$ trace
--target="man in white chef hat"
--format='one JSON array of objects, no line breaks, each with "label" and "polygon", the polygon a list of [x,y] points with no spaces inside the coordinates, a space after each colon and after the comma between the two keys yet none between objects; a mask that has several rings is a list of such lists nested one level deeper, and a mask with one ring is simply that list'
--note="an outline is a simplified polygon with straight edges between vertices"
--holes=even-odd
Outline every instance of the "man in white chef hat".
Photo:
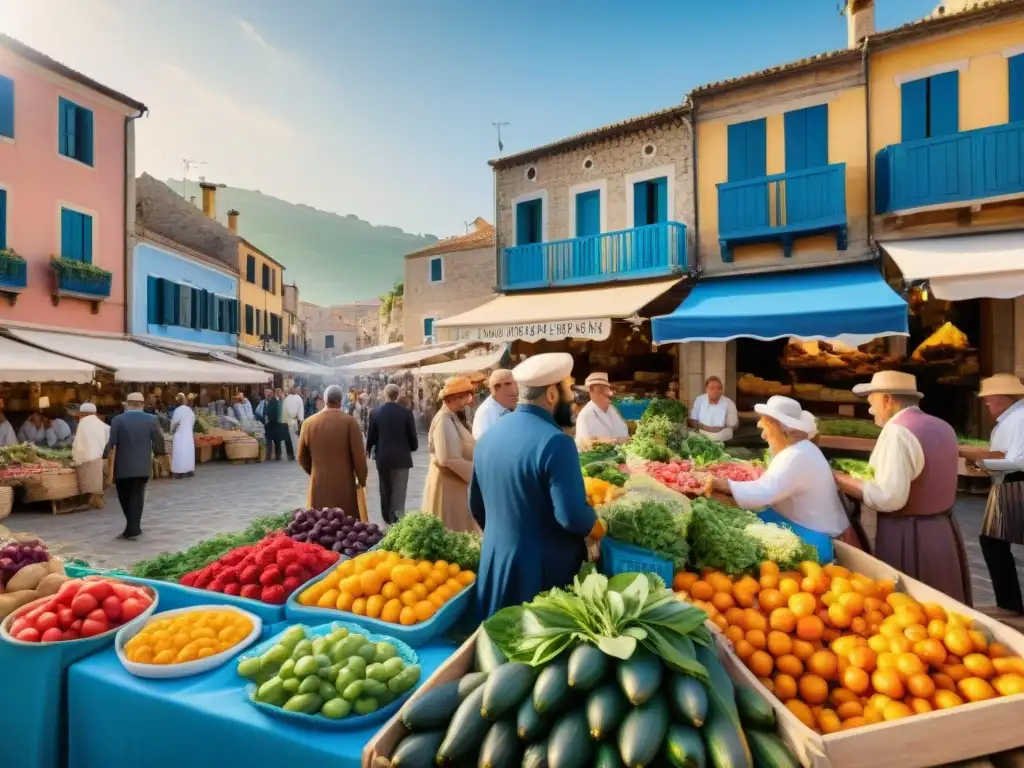
[{"label": "man in white chef hat", "polygon": [[540,592],[570,584],[587,556],[586,538],[593,532],[598,519],[587,501],[574,440],[559,427],[554,414],[565,410],[572,399],[571,378],[573,359],[568,353],[548,353],[532,356],[511,371],[519,387],[519,403],[515,410],[498,420],[476,444],[470,491],[470,509],[483,534],[478,585],[478,605],[484,619],[505,607],[529,601]]}]

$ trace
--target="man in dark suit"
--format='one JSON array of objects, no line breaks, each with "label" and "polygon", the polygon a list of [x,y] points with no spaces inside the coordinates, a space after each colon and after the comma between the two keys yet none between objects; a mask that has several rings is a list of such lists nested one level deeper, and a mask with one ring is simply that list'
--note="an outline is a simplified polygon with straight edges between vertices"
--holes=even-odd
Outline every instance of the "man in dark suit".
[{"label": "man in dark suit", "polygon": [[404,513],[408,483],[409,471],[413,465],[412,455],[418,448],[417,432],[412,411],[397,403],[400,391],[397,385],[389,384],[384,388],[385,402],[370,413],[366,442],[367,454],[375,458],[378,474],[382,516],[386,524],[393,524]]},{"label": "man in dark suit", "polygon": [[268,395],[263,405],[261,418],[265,428],[265,437],[267,445],[267,459],[283,460],[284,438],[282,434],[282,402],[273,391],[268,390]]},{"label": "man in dark suit", "polygon": [[152,471],[153,455],[162,456],[167,454],[163,435],[158,418],[144,412],[145,399],[141,393],[135,392],[127,395],[124,413],[113,419],[108,440],[102,458],[107,459],[111,451],[115,449],[114,468],[114,479],[120,504],[126,520],[125,530],[116,538],[134,540],[140,535],[146,485]]}]

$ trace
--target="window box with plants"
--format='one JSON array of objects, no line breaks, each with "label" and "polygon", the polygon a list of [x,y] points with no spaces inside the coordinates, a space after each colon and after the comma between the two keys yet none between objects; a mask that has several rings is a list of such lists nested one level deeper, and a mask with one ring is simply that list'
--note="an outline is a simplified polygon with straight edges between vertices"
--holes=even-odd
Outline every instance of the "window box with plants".
[{"label": "window box with plants", "polygon": [[82,261],[55,256],[50,259],[55,278],[55,290],[53,294],[53,305],[58,305],[61,298],[66,297],[84,298],[93,301],[93,312],[98,312],[99,303],[110,297],[112,274],[92,264]]},{"label": "window box with plants", "polygon": [[8,297],[12,305],[16,302],[18,295],[27,285],[27,267],[25,259],[19,255],[12,249],[0,249],[0,292]]}]

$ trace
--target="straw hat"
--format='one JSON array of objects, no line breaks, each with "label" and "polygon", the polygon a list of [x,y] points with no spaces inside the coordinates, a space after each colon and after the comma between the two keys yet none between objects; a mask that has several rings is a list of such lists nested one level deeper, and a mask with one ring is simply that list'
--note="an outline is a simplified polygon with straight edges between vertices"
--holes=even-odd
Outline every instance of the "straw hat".
[{"label": "straw hat", "polygon": [[856,385],[851,389],[855,395],[865,397],[874,393],[881,393],[904,396],[922,398],[923,394],[917,389],[916,377],[914,375],[897,371],[881,371],[874,374],[870,383]]},{"label": "straw hat", "polygon": [[597,385],[608,387],[611,387],[607,373],[599,372],[595,372],[588,375],[584,383],[585,387],[589,389],[591,387]]},{"label": "straw hat", "polygon": [[1016,375],[1009,373],[1000,373],[984,379],[981,382],[978,396],[982,398],[993,396],[1024,397],[1024,385]]},{"label": "straw hat", "polygon": [[785,427],[803,432],[810,437],[816,435],[816,418],[807,411],[803,410],[800,403],[790,397],[778,396],[773,396],[764,404],[756,404],[754,408],[755,412],[761,415],[769,417],[779,422]]},{"label": "straw hat", "polygon": [[451,377],[445,381],[445,383],[439,394],[439,399],[444,399],[455,395],[471,393],[474,391],[474,386],[469,378],[463,377]]}]

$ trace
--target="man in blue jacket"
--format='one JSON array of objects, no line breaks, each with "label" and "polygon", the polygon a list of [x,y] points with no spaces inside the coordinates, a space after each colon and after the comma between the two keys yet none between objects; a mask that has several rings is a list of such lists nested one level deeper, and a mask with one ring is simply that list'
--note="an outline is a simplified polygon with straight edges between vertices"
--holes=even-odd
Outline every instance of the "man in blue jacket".
[{"label": "man in blue jacket", "polygon": [[114,468],[114,479],[118,496],[126,522],[125,530],[116,538],[134,540],[141,534],[141,525],[146,485],[151,474],[153,455],[160,456],[167,454],[162,430],[158,418],[144,412],[145,399],[140,392],[127,395],[123,413],[113,419],[106,447],[103,452],[103,458],[107,459],[111,451],[115,449]]},{"label": "man in blue jacket", "polygon": [[470,510],[483,531],[483,537],[477,591],[479,609],[484,619],[505,607],[529,601],[540,592],[570,584],[587,556],[586,538],[591,532],[598,517],[588,504],[574,440],[557,425],[554,415],[572,394],[565,384],[571,374],[573,359],[568,353],[549,353],[533,356],[512,370],[520,391],[519,406],[494,424],[476,445],[470,493]]}]

